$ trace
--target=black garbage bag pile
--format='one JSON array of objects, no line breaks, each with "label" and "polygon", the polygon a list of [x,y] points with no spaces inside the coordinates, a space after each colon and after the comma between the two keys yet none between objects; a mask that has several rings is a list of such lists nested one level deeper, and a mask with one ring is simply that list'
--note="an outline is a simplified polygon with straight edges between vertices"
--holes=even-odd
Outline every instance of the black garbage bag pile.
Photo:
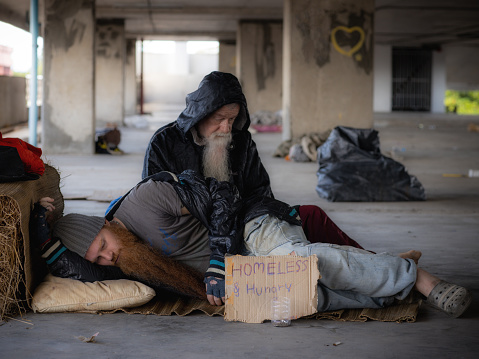
[{"label": "black garbage bag pile", "polygon": [[409,175],[403,165],[396,161],[380,153],[378,131],[371,129],[361,129],[339,126],[332,131],[325,143],[318,148],[318,155],[319,169],[317,173],[318,179],[316,190],[319,196],[333,202],[343,202],[356,201],[362,202],[385,201],[421,201],[426,199],[424,188],[415,176]]}]

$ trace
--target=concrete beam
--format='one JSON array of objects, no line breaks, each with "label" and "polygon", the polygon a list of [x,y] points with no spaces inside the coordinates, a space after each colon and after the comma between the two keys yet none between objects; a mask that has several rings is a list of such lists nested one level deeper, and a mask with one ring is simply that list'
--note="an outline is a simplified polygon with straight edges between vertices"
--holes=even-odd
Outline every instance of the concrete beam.
[{"label": "concrete beam", "polygon": [[157,28],[155,32],[146,30],[144,31],[137,31],[131,32],[126,29],[127,33],[125,34],[130,38],[134,38],[138,39],[142,38],[145,40],[161,40],[184,41],[196,40],[213,41],[230,41],[236,39],[236,32],[232,31],[225,31],[215,32],[217,31],[194,32],[186,30],[187,31],[158,30]]},{"label": "concrete beam", "polygon": [[24,16],[21,15],[18,9],[16,10],[0,3],[0,21],[4,22],[9,24],[20,28],[26,31],[29,31],[29,20],[27,12],[24,13]]},{"label": "concrete beam", "polygon": [[197,18],[203,16],[213,16],[221,20],[229,19],[247,18],[268,19],[281,19],[283,15],[283,11],[282,7],[217,7],[173,6],[146,7],[130,6],[118,7],[120,6],[96,6],[96,18],[133,18],[137,17],[144,18],[149,16],[153,16],[159,20],[164,19],[181,18],[187,16],[193,16]]}]

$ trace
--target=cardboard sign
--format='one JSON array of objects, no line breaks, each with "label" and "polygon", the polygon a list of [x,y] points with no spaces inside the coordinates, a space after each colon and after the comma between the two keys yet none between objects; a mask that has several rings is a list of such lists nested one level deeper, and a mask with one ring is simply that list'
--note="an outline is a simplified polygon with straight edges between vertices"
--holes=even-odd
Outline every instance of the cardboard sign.
[{"label": "cardboard sign", "polygon": [[304,257],[291,255],[262,257],[244,256],[235,255],[225,257],[226,271],[226,288],[225,321],[240,321],[250,323],[260,323],[271,318],[271,301],[277,297],[290,297],[290,307],[291,319],[296,319],[300,317],[317,313],[317,280],[321,278],[317,264],[318,260],[316,256]]}]

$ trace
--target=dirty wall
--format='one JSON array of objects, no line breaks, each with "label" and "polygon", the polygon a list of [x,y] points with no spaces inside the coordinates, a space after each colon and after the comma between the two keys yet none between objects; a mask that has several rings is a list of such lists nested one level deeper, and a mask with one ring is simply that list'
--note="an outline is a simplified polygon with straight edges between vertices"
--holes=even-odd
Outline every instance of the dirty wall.
[{"label": "dirty wall", "polygon": [[0,76],[0,129],[6,127],[16,125],[28,121],[28,112],[26,104],[26,82],[25,78],[21,77]]}]

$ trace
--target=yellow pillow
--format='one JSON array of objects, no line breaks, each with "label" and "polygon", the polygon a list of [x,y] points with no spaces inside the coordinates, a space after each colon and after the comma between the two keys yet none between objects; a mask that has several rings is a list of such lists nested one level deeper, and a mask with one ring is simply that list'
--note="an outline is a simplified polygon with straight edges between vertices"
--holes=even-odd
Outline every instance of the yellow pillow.
[{"label": "yellow pillow", "polygon": [[36,312],[42,313],[65,312],[73,312],[77,311],[86,312],[94,312],[102,310],[108,311],[123,308],[134,307],[142,305],[150,301],[156,294],[153,289],[139,282],[125,279],[113,280],[109,280],[85,283],[77,280],[56,277],[48,274],[45,279],[35,290],[32,300],[32,309]]}]

